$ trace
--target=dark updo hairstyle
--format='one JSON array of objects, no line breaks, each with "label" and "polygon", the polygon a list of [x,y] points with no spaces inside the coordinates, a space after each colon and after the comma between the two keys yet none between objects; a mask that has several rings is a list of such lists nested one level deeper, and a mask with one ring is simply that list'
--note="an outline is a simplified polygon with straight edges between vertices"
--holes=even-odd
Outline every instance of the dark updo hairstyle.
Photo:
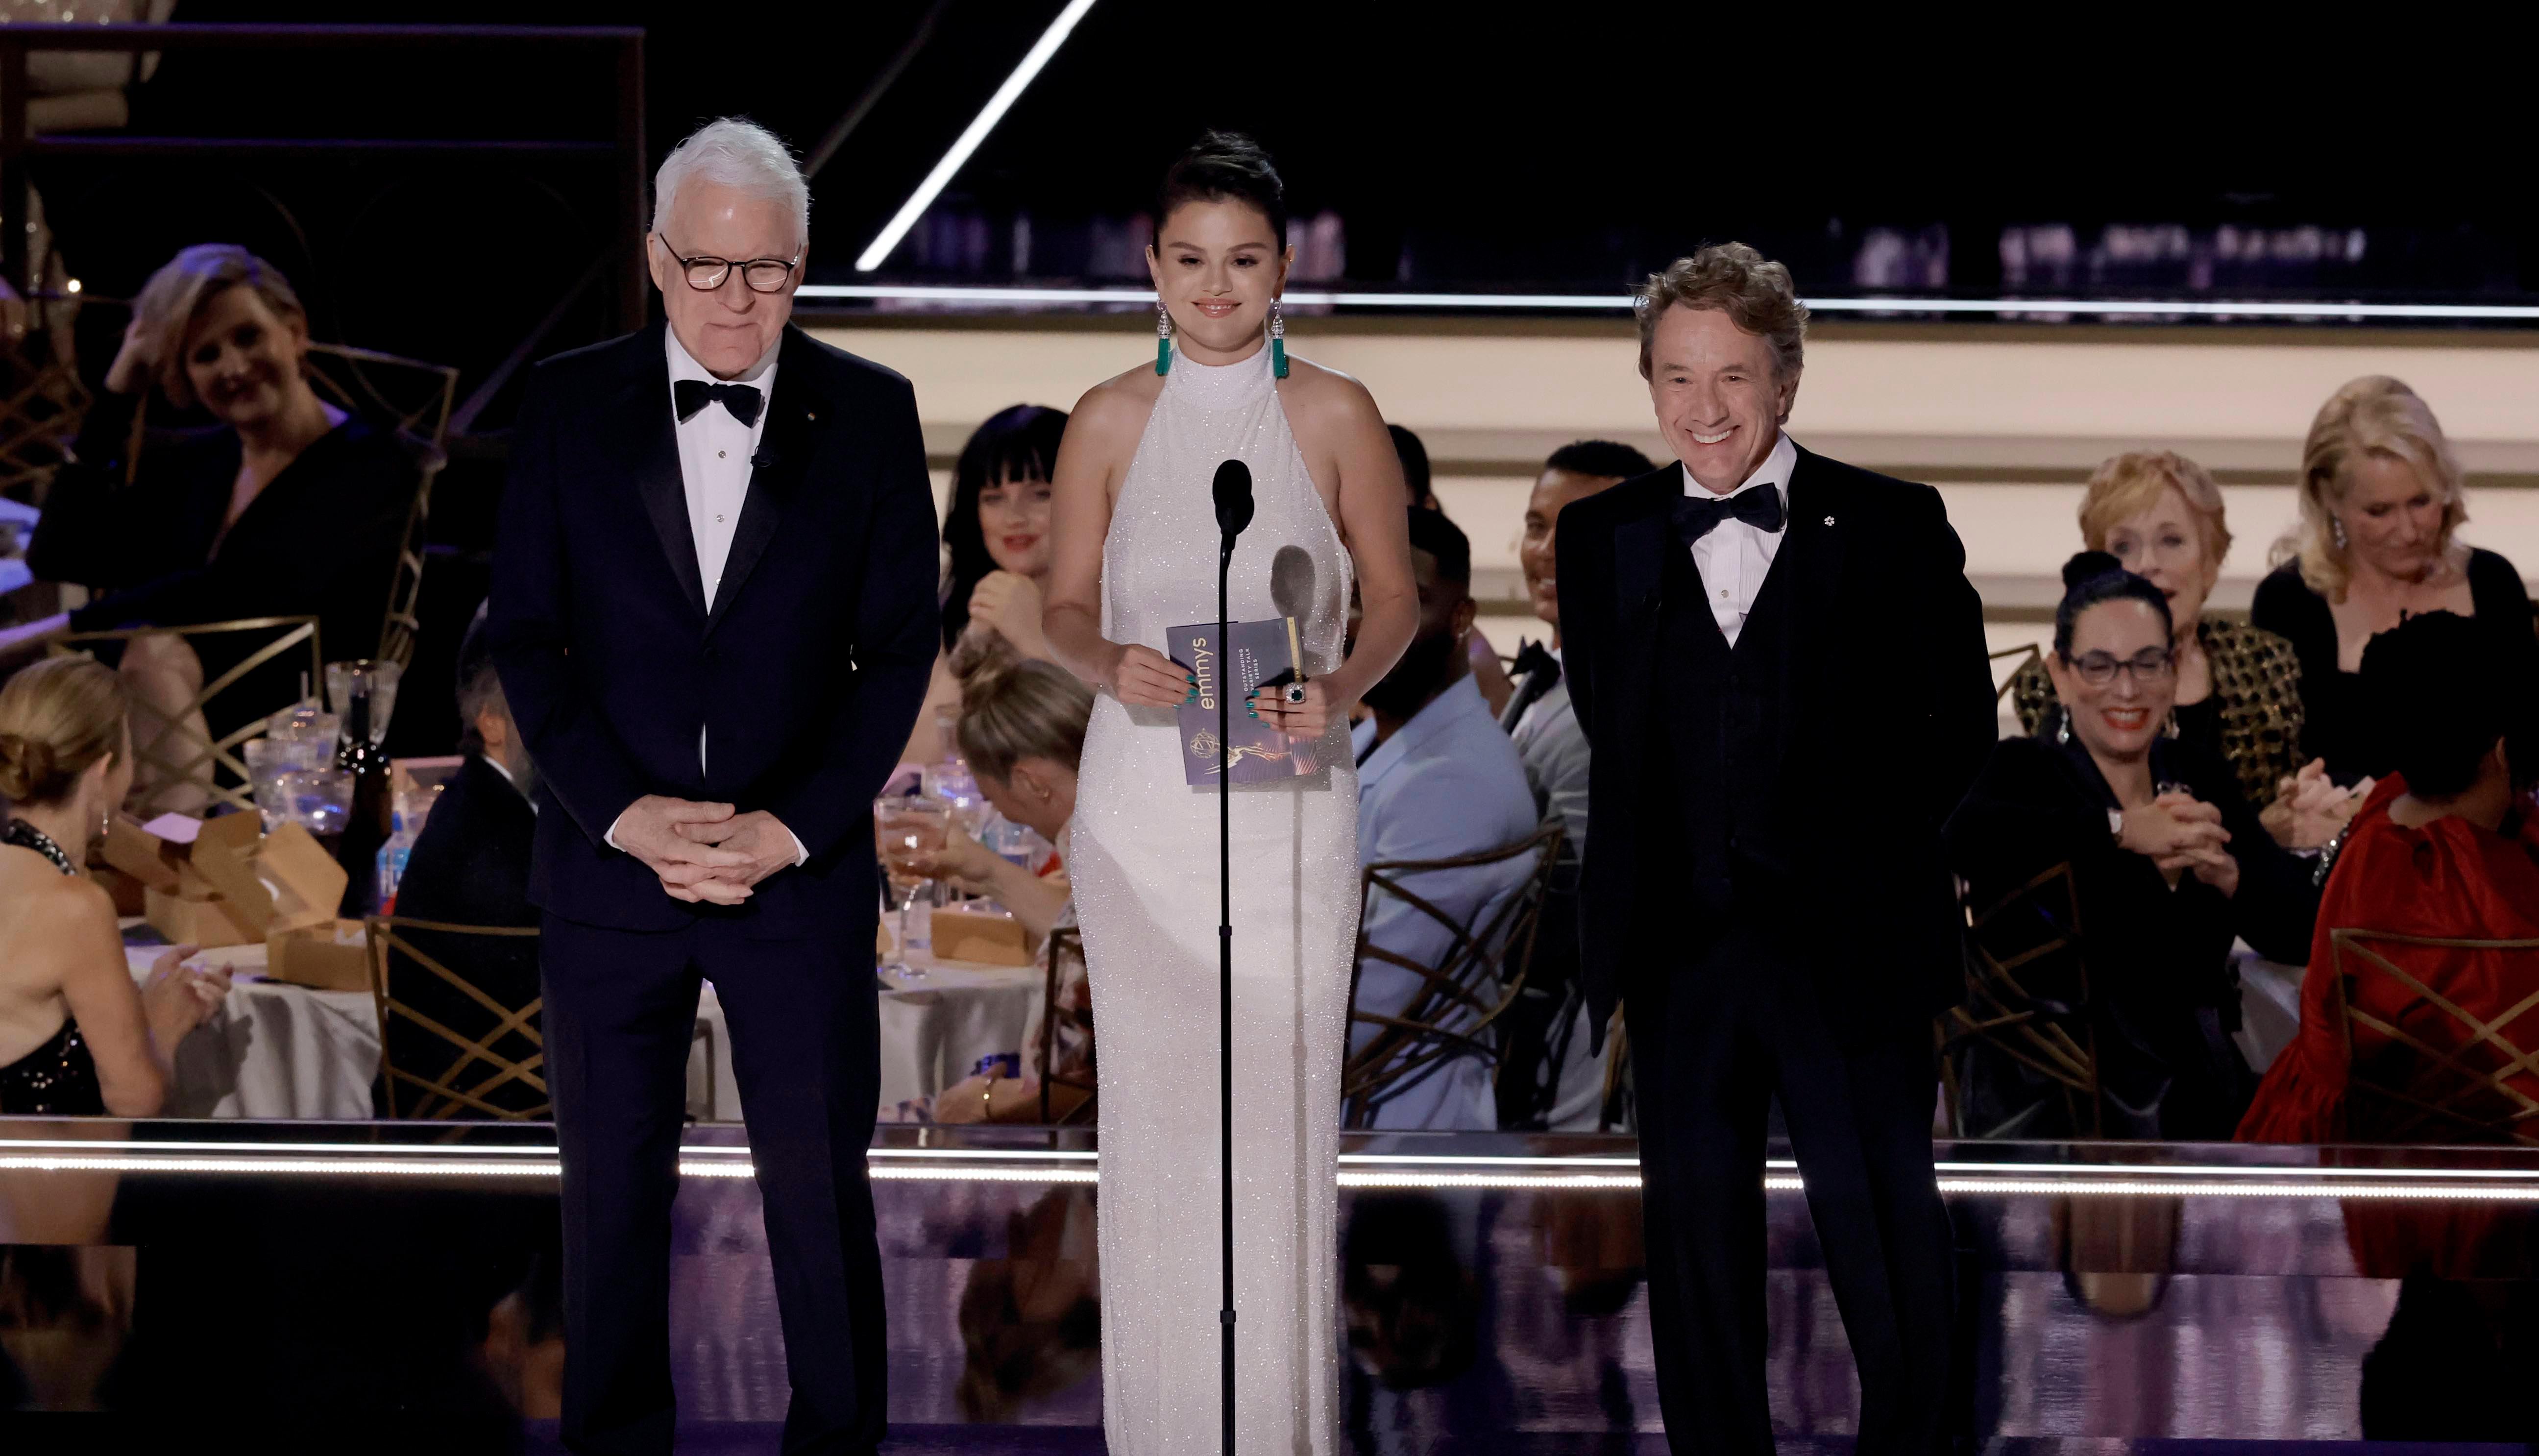
[{"label": "dark updo hairstyle", "polygon": [[1253,207],[1266,217],[1280,247],[1287,243],[1288,213],[1281,179],[1269,154],[1249,136],[1235,132],[1211,130],[1203,134],[1167,171],[1157,196],[1154,224],[1159,243],[1166,221],[1182,205],[1196,201],[1240,201]]},{"label": "dark updo hairstyle", "polygon": [[2174,629],[2167,601],[2160,589],[2144,578],[2125,570],[2114,555],[2097,551],[2082,551],[2071,558],[2061,572],[2066,589],[2055,615],[2054,648],[2056,655],[2069,661],[2075,627],[2080,616],[2090,608],[2107,601],[2129,599],[2144,601],[2158,612],[2165,639]]},{"label": "dark updo hairstyle", "polygon": [[1068,416],[1064,410],[1024,403],[1004,409],[984,422],[969,438],[955,463],[952,493],[941,534],[949,555],[940,617],[943,647],[949,652],[968,624],[970,596],[978,582],[997,568],[986,542],[978,515],[979,496],[987,485],[1000,481],[1048,481],[1054,477],[1054,467]]},{"label": "dark updo hairstyle", "polygon": [[2525,749],[2529,710],[2529,686],[2498,666],[2512,659],[2492,628],[2444,610],[2408,616],[2397,627],[2371,637],[2363,656],[2361,675],[2378,725],[2380,743],[2412,795],[2436,799],[2452,797],[2476,784],[2480,762],[2500,738],[2506,739],[2516,787],[2529,781],[2538,756]]}]

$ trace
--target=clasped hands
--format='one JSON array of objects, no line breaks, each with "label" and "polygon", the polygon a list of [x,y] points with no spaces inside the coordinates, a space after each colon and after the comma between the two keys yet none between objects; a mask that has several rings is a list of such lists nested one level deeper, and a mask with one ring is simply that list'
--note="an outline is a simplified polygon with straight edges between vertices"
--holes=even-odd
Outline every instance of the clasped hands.
[{"label": "clasped hands", "polygon": [[2294,776],[2280,779],[2277,797],[2261,812],[2261,821],[2278,842],[2292,850],[2318,850],[2331,841],[2351,819],[2375,785],[2368,777],[2350,789],[2338,785],[2327,777],[2323,760],[2313,759]]},{"label": "clasped hands", "polygon": [[763,810],[739,812],[729,803],[701,802],[660,796],[646,796],[627,808],[613,827],[612,838],[619,848],[641,861],[657,875],[666,894],[682,902],[736,905],[751,897],[754,885],[778,870],[795,865],[799,850],[794,836],[772,814]]},{"label": "clasped hands", "polygon": [[2150,804],[2124,809],[2117,841],[2120,847],[2149,858],[2173,887],[2188,872],[2230,897],[2235,894],[2239,879],[2238,864],[2227,848],[2232,836],[2223,825],[2220,809],[2180,790],[2160,794]]},{"label": "clasped hands", "polygon": [[[1113,667],[1111,687],[1125,705],[1180,708],[1197,702],[1198,684],[1195,673],[1143,644],[1124,647]],[[1296,740],[1318,739],[1336,719],[1345,720],[1346,705],[1338,702],[1319,677],[1304,682],[1302,703],[1288,703],[1276,692],[1253,694],[1243,703],[1231,705]]]}]

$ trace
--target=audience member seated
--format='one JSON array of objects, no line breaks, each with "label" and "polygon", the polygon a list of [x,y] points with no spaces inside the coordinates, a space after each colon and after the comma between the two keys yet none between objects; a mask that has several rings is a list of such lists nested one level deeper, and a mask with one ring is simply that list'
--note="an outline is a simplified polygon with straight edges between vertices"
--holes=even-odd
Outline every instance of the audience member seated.
[{"label": "audience member seated", "polygon": [[[2091,1000],[2103,1136],[2193,1141],[2227,1139],[2246,1105],[2253,1077],[2230,1036],[2238,1027],[2238,994],[2230,955],[2235,935],[2275,959],[2298,960],[2307,944],[2315,901],[2305,865],[2268,837],[2240,796],[2229,766],[2194,741],[2162,734],[2175,690],[2174,635],[2165,592],[2103,553],[2082,552],[2068,566],[2049,666],[2059,705],[2046,735],[2002,741],[1943,833],[1945,846],[1979,915],[2058,866],[2069,866]],[[1983,1136],[2028,1139],[2092,1136],[2092,1128],[2070,1126],[2060,1088],[1982,1041],[1967,1045],[1962,1125]]]},{"label": "audience member seated", "polygon": [[[1351,730],[1359,780],[1358,845],[1361,863],[1442,860],[1495,850],[1531,835],[1540,824],[1518,752],[1492,719],[1458,648],[1471,628],[1470,546],[1463,532],[1438,512],[1413,511],[1408,536],[1420,606],[1419,630],[1394,668],[1364,695],[1371,716]],[[1438,1062],[1377,1108],[1372,1125],[1383,1128],[1490,1129],[1497,1125],[1492,1067],[1476,1057],[1459,1056]],[[1463,924],[1475,922],[1522,883],[1534,865],[1522,859],[1483,868],[1428,871],[1407,877],[1405,886]],[[1378,893],[1367,906],[1361,934],[1367,944],[1433,967],[1444,959],[1453,940],[1450,931],[1394,895]],[[1371,956],[1359,962],[1353,1011],[1382,1015],[1400,1015],[1424,987],[1417,974]],[[1351,1022],[1349,1047],[1354,1054],[1379,1034],[1375,1025]]]},{"label": "audience member seated", "polygon": [[[1498,1084],[1501,1126],[1594,1131],[1601,1118],[1606,1061],[1604,1050],[1593,1052],[1586,1005],[1577,987],[1576,885],[1588,830],[1590,750],[1562,681],[1555,547],[1559,514],[1568,504],[1657,468],[1643,453],[1625,444],[1589,440],[1566,445],[1550,454],[1528,499],[1518,553],[1529,605],[1551,630],[1548,649],[1529,643],[1519,657],[1517,682],[1499,721],[1512,736],[1533,793],[1538,818],[1558,817],[1566,833],[1540,926],[1526,994],[1502,1020],[1508,1068],[1541,1068],[1549,1084],[1524,1085],[1503,1071]],[[1539,1051],[1547,1039],[1561,1041],[1567,1050],[1556,1069]],[[1566,1017],[1565,1037],[1543,1023],[1543,1012]]]},{"label": "audience member seated", "polygon": [[[2539,821],[2527,795],[2539,763],[2529,731],[2531,684],[2498,672],[2488,632],[2452,613],[2416,616],[2373,639],[2364,658],[2361,692],[2383,713],[2394,771],[2376,786],[2336,850],[2302,986],[2299,1032],[2265,1077],[2238,1133],[2243,1141],[2310,1144],[2387,1141],[2381,1126],[2393,1109],[2380,1098],[2353,1095],[2354,1078],[2436,1101],[2459,1080],[2399,1041],[2348,1028],[2333,934],[2342,929],[2449,939],[2539,938]],[[2353,1008],[2495,1072],[2507,1064],[2500,1047],[2468,1048],[2472,1032],[2432,1004],[2437,996],[2485,1023],[2523,1008],[2494,1031],[2524,1050],[2539,1049],[2539,1017],[2528,1008],[2539,988],[2539,951],[2382,945],[2373,946],[2431,992],[2407,992],[2393,977],[2359,975]],[[2539,1076],[2522,1070],[2505,1078],[2519,1099],[2539,1098]],[[2475,1128],[2460,1123],[2423,1141],[2483,1141]]]},{"label": "audience member seated", "polygon": [[2328,776],[2347,785],[2389,770],[2394,748],[2374,735],[2375,720],[2358,672],[2368,641],[2410,616],[2438,611],[2473,617],[2493,631],[2500,671],[2539,672],[2539,643],[2521,575],[2505,557],[2459,542],[2455,530],[2466,519],[2461,470],[2427,402],[2396,379],[2374,376],[2349,381],[2320,408],[2305,443],[2298,491],[2299,522],[2277,551],[2280,565],[2258,585],[2251,621],[2291,642],[2300,661],[2304,753],[2324,759]]},{"label": "audience member seated", "polygon": [[1407,504],[1411,510],[1443,511],[1434,493],[1431,463],[1423,442],[1416,434],[1406,427],[1396,424],[1387,427],[1396,450],[1406,482]]},{"label": "audience member seated", "polygon": [[952,491],[941,532],[947,558],[941,603],[941,654],[903,762],[933,764],[951,751],[951,743],[940,740],[936,710],[956,708],[962,688],[951,659],[967,638],[996,637],[1021,658],[1054,660],[1041,625],[1043,590],[1051,563],[1051,478],[1068,415],[1051,407],[1021,404],[994,414],[972,434],[955,462]]},{"label": "audience member seated", "polygon": [[151,1117],[159,1113],[168,1090],[172,1049],[218,1005],[230,987],[227,971],[199,971],[184,964],[197,947],[176,946],[158,956],[144,985],[134,987],[109,895],[80,870],[131,783],[126,688],[114,672],[83,658],[61,658],[29,666],[0,687],[0,795],[15,810],[0,833],[0,1115]]},{"label": "audience member seated", "polygon": [[[2231,545],[2222,492],[2203,466],[2171,451],[2132,451],[2108,458],[2093,473],[2078,514],[2086,549],[2105,552],[2162,591],[2175,625],[2175,698],[2171,732],[2229,765],[2243,797],[2282,843],[2315,850],[2349,818],[2360,797],[2328,781],[2321,762],[2301,763],[2300,666],[2290,644],[2277,635],[2204,611]],[[2013,702],[2024,730],[2034,736],[2058,707],[2049,671],[2039,660],[2022,668],[2012,687]]]},{"label": "audience member seated", "polygon": [[[964,889],[994,897],[1013,913],[1049,956],[1051,932],[1074,926],[1074,913],[1064,871],[1077,786],[1077,769],[1093,702],[1092,692],[1071,674],[1050,662],[993,655],[975,665],[965,662],[962,715],[956,731],[960,748],[989,803],[1008,820],[1027,826],[1059,847],[1061,874],[1044,877],[990,851],[955,826],[943,851],[920,864],[924,873],[950,877]],[[1025,1028],[1020,1077],[982,1075],[952,1085],[935,1100],[937,1122],[1038,1122],[1045,1068],[1041,1063],[1042,1015],[1037,1009]],[[1061,1024],[1054,1053],[1055,1070],[1067,1081],[1052,1085],[1050,1116],[1060,1120],[1084,1102],[1094,1075],[1094,1045],[1088,1029],[1091,1004],[1081,956],[1063,963],[1059,1001],[1074,1024]]]},{"label": "audience member seated", "polygon": [[[535,827],[535,771],[508,707],[485,638],[482,608],[461,644],[456,686],[465,759],[458,773],[441,792],[413,847],[396,891],[395,917],[472,927],[535,927],[539,916],[527,897]],[[406,928],[398,933],[420,950],[506,1006],[523,1006],[539,996],[537,941],[526,937],[479,937]],[[421,965],[401,956],[395,985],[400,1003],[472,1039],[494,1029],[497,1017],[481,1004]],[[390,1029],[392,1061],[406,1070],[430,1077],[457,1057],[459,1048],[401,1017]],[[515,1079],[483,1093],[484,1100],[509,1110],[525,1111],[548,1100],[532,1084]],[[537,1051],[526,1037],[506,1036],[490,1048],[510,1060],[524,1061]]]},{"label": "audience member seated", "polygon": [[[88,607],[0,634],[0,658],[13,646],[61,631],[181,626],[275,616],[315,615],[327,659],[367,658],[378,645],[398,550],[422,475],[415,446],[320,400],[307,377],[308,317],[293,288],[272,266],[232,244],[190,246],[151,277],[68,459],[55,476],[27,557],[35,577],[103,590]],[[171,715],[261,642],[244,638],[149,638],[132,644],[121,663],[137,695]],[[214,426],[149,437],[134,459],[133,424],[154,384],[180,410],[199,405]],[[301,670],[296,659],[271,664],[240,698],[244,714],[267,713],[294,700]]]}]

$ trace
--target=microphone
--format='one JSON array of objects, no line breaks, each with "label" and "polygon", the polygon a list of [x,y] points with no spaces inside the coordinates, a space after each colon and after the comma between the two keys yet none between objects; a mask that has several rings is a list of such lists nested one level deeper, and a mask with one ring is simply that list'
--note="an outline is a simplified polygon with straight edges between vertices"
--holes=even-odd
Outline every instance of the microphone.
[{"label": "microphone", "polygon": [[1247,464],[1241,459],[1227,459],[1218,466],[1213,477],[1212,488],[1215,516],[1221,534],[1221,554],[1230,557],[1237,537],[1252,521],[1255,512],[1252,474]]},{"label": "microphone", "polygon": [[1290,544],[1278,547],[1270,562],[1270,593],[1274,610],[1289,622],[1289,650],[1295,664],[1293,674],[1278,684],[1284,701],[1295,705],[1304,702],[1305,665],[1296,637],[1296,623],[1311,618],[1318,577],[1313,559],[1303,547]]}]

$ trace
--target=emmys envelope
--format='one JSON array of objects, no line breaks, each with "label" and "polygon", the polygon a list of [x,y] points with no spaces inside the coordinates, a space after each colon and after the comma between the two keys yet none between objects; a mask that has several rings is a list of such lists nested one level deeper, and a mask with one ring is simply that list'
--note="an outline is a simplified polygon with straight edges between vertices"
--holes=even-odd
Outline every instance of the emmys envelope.
[{"label": "emmys envelope", "polygon": [[[361,922],[337,920],[336,912],[349,876],[304,827],[287,822],[267,835],[254,811],[196,821],[171,814],[131,832],[118,853],[110,832],[107,859],[150,886],[153,927],[173,940],[211,946],[265,941],[268,979],[331,990],[367,990],[371,981]],[[186,930],[225,934],[186,935]]]},{"label": "emmys envelope", "polygon": [[1280,687],[1299,678],[1300,668],[1296,621],[1289,616],[1261,621],[1228,623],[1221,651],[1215,622],[1173,627],[1166,636],[1171,657],[1198,678],[1197,702],[1177,709],[1187,785],[1214,785],[1219,771],[1218,712],[1220,691],[1225,695],[1231,783],[1238,784],[1282,780],[1317,773],[1316,743],[1295,741],[1251,715],[1245,700],[1255,687]]}]

